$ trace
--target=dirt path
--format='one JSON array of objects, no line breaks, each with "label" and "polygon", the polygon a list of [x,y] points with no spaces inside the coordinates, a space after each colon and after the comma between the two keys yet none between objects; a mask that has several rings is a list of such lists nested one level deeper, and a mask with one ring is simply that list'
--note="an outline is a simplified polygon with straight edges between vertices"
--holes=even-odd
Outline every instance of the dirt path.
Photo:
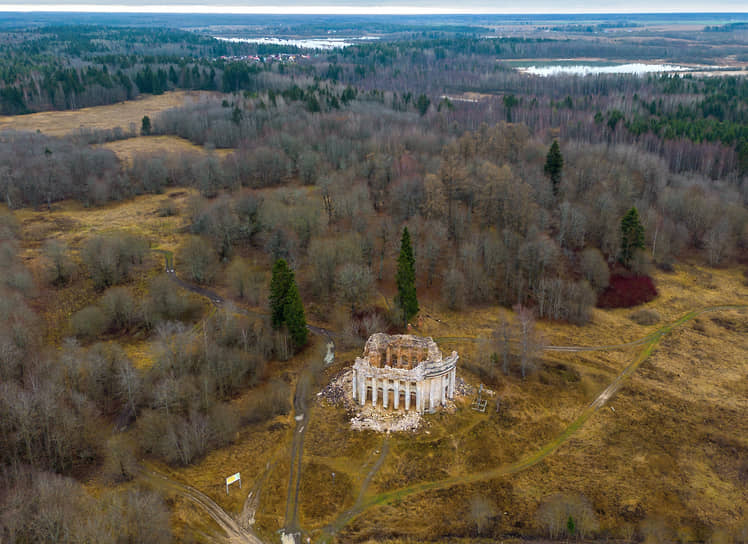
[{"label": "dirt path", "polygon": [[284,532],[289,533],[298,532],[298,503],[300,487],[302,463],[303,444],[308,422],[306,397],[308,390],[309,378],[305,371],[298,380],[294,401],[294,418],[296,423],[293,434],[290,458],[290,470],[286,502]]},{"label": "dirt path", "polygon": [[[347,518],[355,515],[362,507],[369,486],[372,480],[383,464],[389,451],[389,436],[385,436],[383,441],[377,458],[363,480],[356,500],[352,507],[343,513],[339,518]],[[332,535],[338,530],[334,524],[324,529],[325,533]],[[361,467],[365,468],[368,461]]]},{"label": "dirt path", "polygon": [[[613,346],[592,346],[584,349],[613,349],[618,346],[643,345],[643,349],[639,353],[635,360],[630,363],[560,434],[537,450],[526,455],[513,463],[507,464],[485,471],[430,482],[426,482],[374,495],[364,502],[341,515],[332,525],[328,527],[318,541],[327,542],[340,530],[357,517],[373,506],[387,504],[411,495],[433,490],[444,489],[461,484],[467,484],[513,474],[531,467],[538,463],[554,452],[577,432],[587,420],[610,400],[626,381],[649,357],[662,338],[676,328],[704,313],[732,309],[745,310],[748,306],[742,305],[724,305],[704,308],[700,310],[689,312],[674,322],[664,326],[653,333],[635,342]],[[569,351],[579,348],[575,346],[568,346]]]},{"label": "dirt path", "polygon": [[163,474],[151,468],[141,469],[140,476],[154,484],[157,488],[164,489],[177,493],[190,501],[208,514],[223,530],[226,534],[229,542],[233,544],[264,544],[252,531],[240,526],[235,519],[205,494],[193,487],[175,481]]},{"label": "dirt path", "polygon": [[386,436],[380,448],[380,454],[371,469],[370,469],[362,483],[356,502],[353,507],[354,510],[359,507],[362,503],[369,486],[372,480],[383,464],[389,451],[389,436]]},{"label": "dirt path", "polygon": [[[284,533],[289,534],[296,534],[300,532],[298,521],[299,498],[302,473],[302,465],[304,438],[310,424],[309,411],[309,401],[311,397],[315,376],[324,366],[331,363],[334,357],[334,344],[328,335],[327,351],[325,355],[320,361],[313,359],[302,371],[297,382],[294,397],[294,414],[295,426],[292,440],[290,460],[290,470],[286,503]],[[325,332],[317,333],[327,335],[325,329],[317,329]]]},{"label": "dirt path", "polygon": [[[304,369],[298,379],[294,396],[294,417],[296,424],[294,429],[291,447],[291,463],[285,513],[284,534],[299,533],[298,520],[298,511],[304,438],[308,425],[308,402],[311,392],[314,375],[321,367],[312,363]],[[181,279],[175,272],[173,252],[156,249],[154,251],[164,254],[165,271],[170,279],[181,288],[209,299],[215,307],[220,307],[228,302],[233,303],[237,312],[251,317],[264,316],[265,314],[245,308],[234,301],[228,301],[216,292]],[[241,526],[231,519],[235,527],[249,535],[249,528],[254,522],[263,476],[249,493],[239,518]],[[335,355],[335,345],[332,332],[324,328],[312,325],[307,325],[309,332],[327,338],[326,352],[323,358],[323,365],[333,364]],[[213,503],[219,510],[225,514],[222,509]],[[232,534],[225,528],[228,534]],[[213,516],[209,510],[209,515]]]},{"label": "dirt path", "polygon": [[268,464],[266,469],[261,476],[257,480],[252,488],[249,492],[245,501],[241,512],[237,519],[240,526],[246,530],[250,530],[255,522],[255,516],[258,508],[261,491],[265,481],[273,468],[275,467],[276,463]]}]

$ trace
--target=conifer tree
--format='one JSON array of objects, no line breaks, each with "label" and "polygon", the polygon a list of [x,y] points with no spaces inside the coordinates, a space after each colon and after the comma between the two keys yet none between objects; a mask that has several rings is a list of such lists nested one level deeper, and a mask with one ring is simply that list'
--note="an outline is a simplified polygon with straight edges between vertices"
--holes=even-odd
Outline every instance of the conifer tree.
[{"label": "conifer tree", "polygon": [[287,293],[283,310],[283,318],[294,345],[297,350],[306,344],[308,337],[308,330],[306,324],[304,310],[297,286],[293,278],[293,271],[291,271],[291,282]]},{"label": "conifer tree", "polygon": [[559,145],[557,140],[554,140],[547,155],[544,171],[549,177],[551,181],[554,196],[557,196],[560,183],[563,166],[563,158],[561,154]]},{"label": "conifer tree", "polygon": [[270,286],[270,293],[271,323],[273,328],[277,329],[281,328],[284,322],[284,308],[287,294],[289,290],[289,286],[291,277],[291,272],[285,259],[278,259],[274,264],[272,271],[272,276]]},{"label": "conifer tree", "polygon": [[303,305],[295,280],[295,274],[284,259],[278,259],[273,266],[270,291],[271,322],[274,329],[281,329],[285,324],[295,348],[299,349],[307,343],[308,333]]},{"label": "conifer tree", "polygon": [[644,228],[640,221],[638,212],[636,208],[632,207],[625,215],[621,222],[621,239],[620,260],[624,266],[630,266],[636,251],[644,248]]},{"label": "conifer tree", "polygon": [[416,315],[419,309],[418,305],[415,281],[415,262],[409,233],[407,227],[405,227],[402,235],[400,253],[398,257],[398,262],[396,280],[398,291],[396,303],[402,314],[404,325],[414,316]]}]

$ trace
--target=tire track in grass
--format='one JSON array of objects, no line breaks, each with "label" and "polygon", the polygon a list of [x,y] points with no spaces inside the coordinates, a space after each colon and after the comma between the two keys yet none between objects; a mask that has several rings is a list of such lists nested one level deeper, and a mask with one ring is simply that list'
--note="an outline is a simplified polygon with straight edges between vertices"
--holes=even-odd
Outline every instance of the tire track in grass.
[{"label": "tire track in grass", "polygon": [[[707,312],[729,310],[745,310],[747,305],[724,305],[708,307],[689,312],[675,321],[636,341],[618,346],[644,345],[634,361],[627,365],[605,389],[558,435],[539,449],[526,455],[518,460],[486,471],[429,482],[425,482],[378,494],[361,503],[358,507],[345,512],[325,530],[317,542],[328,542],[336,533],[371,507],[388,504],[406,497],[427,491],[446,489],[453,486],[473,483],[513,474],[529,468],[539,463],[563,445],[582,427],[587,420],[610,400],[626,381],[650,356],[663,337],[676,328]],[[614,349],[610,346],[598,346],[597,350]],[[579,350],[592,351],[594,347]]]},{"label": "tire track in grass", "polygon": [[158,488],[170,490],[182,496],[207,513],[226,534],[229,542],[233,544],[264,544],[252,531],[240,526],[235,519],[209,497],[194,487],[178,482],[149,466],[139,471],[140,476],[150,482]]}]

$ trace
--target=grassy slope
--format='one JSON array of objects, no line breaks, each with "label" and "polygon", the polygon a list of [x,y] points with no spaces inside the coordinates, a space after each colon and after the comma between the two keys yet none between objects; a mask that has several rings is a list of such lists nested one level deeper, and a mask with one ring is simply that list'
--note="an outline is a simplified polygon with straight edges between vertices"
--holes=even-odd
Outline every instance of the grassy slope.
[{"label": "grassy slope", "polygon": [[[593,500],[603,527],[621,530],[626,523],[639,523],[644,514],[665,519],[672,527],[687,527],[696,532],[704,526],[732,526],[748,513],[746,486],[748,447],[748,425],[740,415],[748,412],[746,392],[748,374],[745,312],[728,311],[694,316],[660,340],[622,352],[547,354],[546,366],[561,362],[578,373],[581,379],[544,391],[545,372],[523,384],[508,378],[498,388],[507,401],[509,414],[485,416],[485,421],[471,428],[468,415],[461,424],[470,429],[468,440],[458,436],[454,451],[468,457],[456,464],[435,437],[421,447],[436,454],[440,464],[431,463],[434,475],[445,468],[459,474],[433,487],[462,483],[445,491],[430,491],[432,484],[425,482],[405,491],[387,481],[370,500],[371,504],[396,503],[396,509],[384,505],[368,511],[343,532],[344,539],[407,535],[418,539],[467,531],[465,517],[446,516],[449,512],[464,511],[470,498],[476,494],[489,496],[497,511],[509,512],[498,521],[499,531],[527,532],[534,523],[533,512],[543,497],[556,492],[581,493]],[[648,304],[671,322],[691,303],[695,307],[722,302],[746,302],[748,293],[737,271],[713,271],[684,265],[673,275],[658,277],[662,297]],[[597,311],[593,325],[583,328],[547,324],[546,333],[554,344],[602,344],[633,340],[657,327],[640,327],[626,318],[631,310]],[[641,365],[606,409],[594,414],[584,407],[630,361],[632,371]],[[471,337],[492,322],[491,312],[470,312],[473,322],[461,332]],[[411,444],[389,460],[392,473],[401,473],[415,453]],[[583,424],[579,431],[543,463],[519,472],[543,453],[559,447],[559,438]],[[463,345],[465,354],[477,348],[474,341]],[[455,316],[441,316],[455,324],[466,322]],[[454,441],[454,431],[442,435]],[[469,483],[477,479],[488,480],[480,484]],[[408,491],[428,490],[411,496]],[[491,460],[481,465],[481,455]],[[481,471],[482,466],[500,467]]]},{"label": "grassy slope", "polygon": [[[385,438],[374,433],[352,433],[343,410],[319,404],[314,407],[307,436],[301,499],[301,524],[311,537],[325,537],[322,529],[338,519],[343,541],[394,536],[426,539],[447,534],[472,534],[467,509],[474,495],[487,496],[497,511],[508,512],[495,523],[499,532],[534,532],[534,511],[541,499],[555,492],[582,493],[596,505],[602,528],[621,534],[643,520],[644,512],[695,533],[706,526],[730,526],[739,520],[748,504],[740,462],[748,453],[748,429],[738,415],[746,412],[746,314],[742,311],[676,315],[689,300],[704,304],[747,297],[737,271],[709,271],[685,265],[674,275],[659,277],[662,296],[649,304],[676,326],[639,327],[627,318],[630,311],[596,312],[595,323],[586,328],[552,325],[544,327],[554,343],[617,343],[660,331],[645,344],[620,351],[548,354],[545,371],[525,382],[507,378],[497,387],[508,408],[500,414],[475,414],[463,400],[456,414],[429,416],[423,433],[390,436],[390,451],[362,500],[362,515],[346,526],[351,516],[338,517],[352,506]],[[256,465],[277,462],[268,473],[257,519],[260,529],[269,535],[281,525],[288,466],[283,451],[258,448],[272,431],[269,426],[242,434],[242,443],[211,455],[215,460],[172,475],[198,485],[229,510],[238,512],[243,498],[223,496],[214,481],[220,481],[216,460],[252,456]],[[439,317],[472,324],[465,330],[453,324],[452,328],[467,337],[488,326],[503,309],[492,309]],[[623,387],[602,411],[589,407],[590,401],[625,369]],[[338,362],[330,374],[348,364],[356,352],[338,353]],[[476,349],[476,342],[463,343],[463,358]],[[246,472],[257,478],[266,474],[258,469]],[[561,373],[554,368],[559,362],[571,371]]]},{"label": "grassy slope", "polygon": [[[134,157],[138,155],[150,155],[179,154],[206,153],[205,149],[192,143],[185,139],[174,136],[141,136],[143,137],[133,138],[106,143],[101,145],[101,147],[112,150],[119,158],[127,163],[131,163]],[[213,150],[218,156],[224,156],[232,152],[232,150],[226,149]]]},{"label": "grassy slope", "polygon": [[175,91],[165,93],[161,95],[149,95],[137,99],[110,105],[93,107],[76,110],[42,112],[18,116],[0,116],[0,130],[39,131],[52,136],[62,136],[76,131],[81,128],[94,129],[110,129],[118,126],[127,130],[131,122],[135,123],[136,131],[140,130],[141,120],[144,115],[153,116],[164,110],[180,106],[184,104],[186,100],[199,100],[201,95],[207,93],[200,91]]}]

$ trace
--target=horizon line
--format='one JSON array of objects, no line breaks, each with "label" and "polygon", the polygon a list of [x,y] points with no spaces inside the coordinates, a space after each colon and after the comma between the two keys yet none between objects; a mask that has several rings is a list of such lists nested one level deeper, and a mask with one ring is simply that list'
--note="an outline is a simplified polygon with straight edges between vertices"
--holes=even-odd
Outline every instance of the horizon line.
[{"label": "horizon line", "polygon": [[464,9],[410,6],[384,6],[380,5],[358,6],[336,6],[328,5],[306,6],[300,5],[278,6],[265,5],[257,6],[245,6],[227,5],[221,6],[181,4],[146,4],[139,6],[120,4],[99,5],[93,4],[0,4],[0,13],[75,13],[184,15],[188,14],[205,15],[385,15],[577,15],[606,15],[703,14],[731,14],[748,15],[748,11],[734,11],[734,9],[719,9],[715,11],[688,11],[673,9],[663,9],[646,11],[634,10],[588,9],[562,12],[509,10],[505,11],[493,11],[482,9],[468,8]]}]

